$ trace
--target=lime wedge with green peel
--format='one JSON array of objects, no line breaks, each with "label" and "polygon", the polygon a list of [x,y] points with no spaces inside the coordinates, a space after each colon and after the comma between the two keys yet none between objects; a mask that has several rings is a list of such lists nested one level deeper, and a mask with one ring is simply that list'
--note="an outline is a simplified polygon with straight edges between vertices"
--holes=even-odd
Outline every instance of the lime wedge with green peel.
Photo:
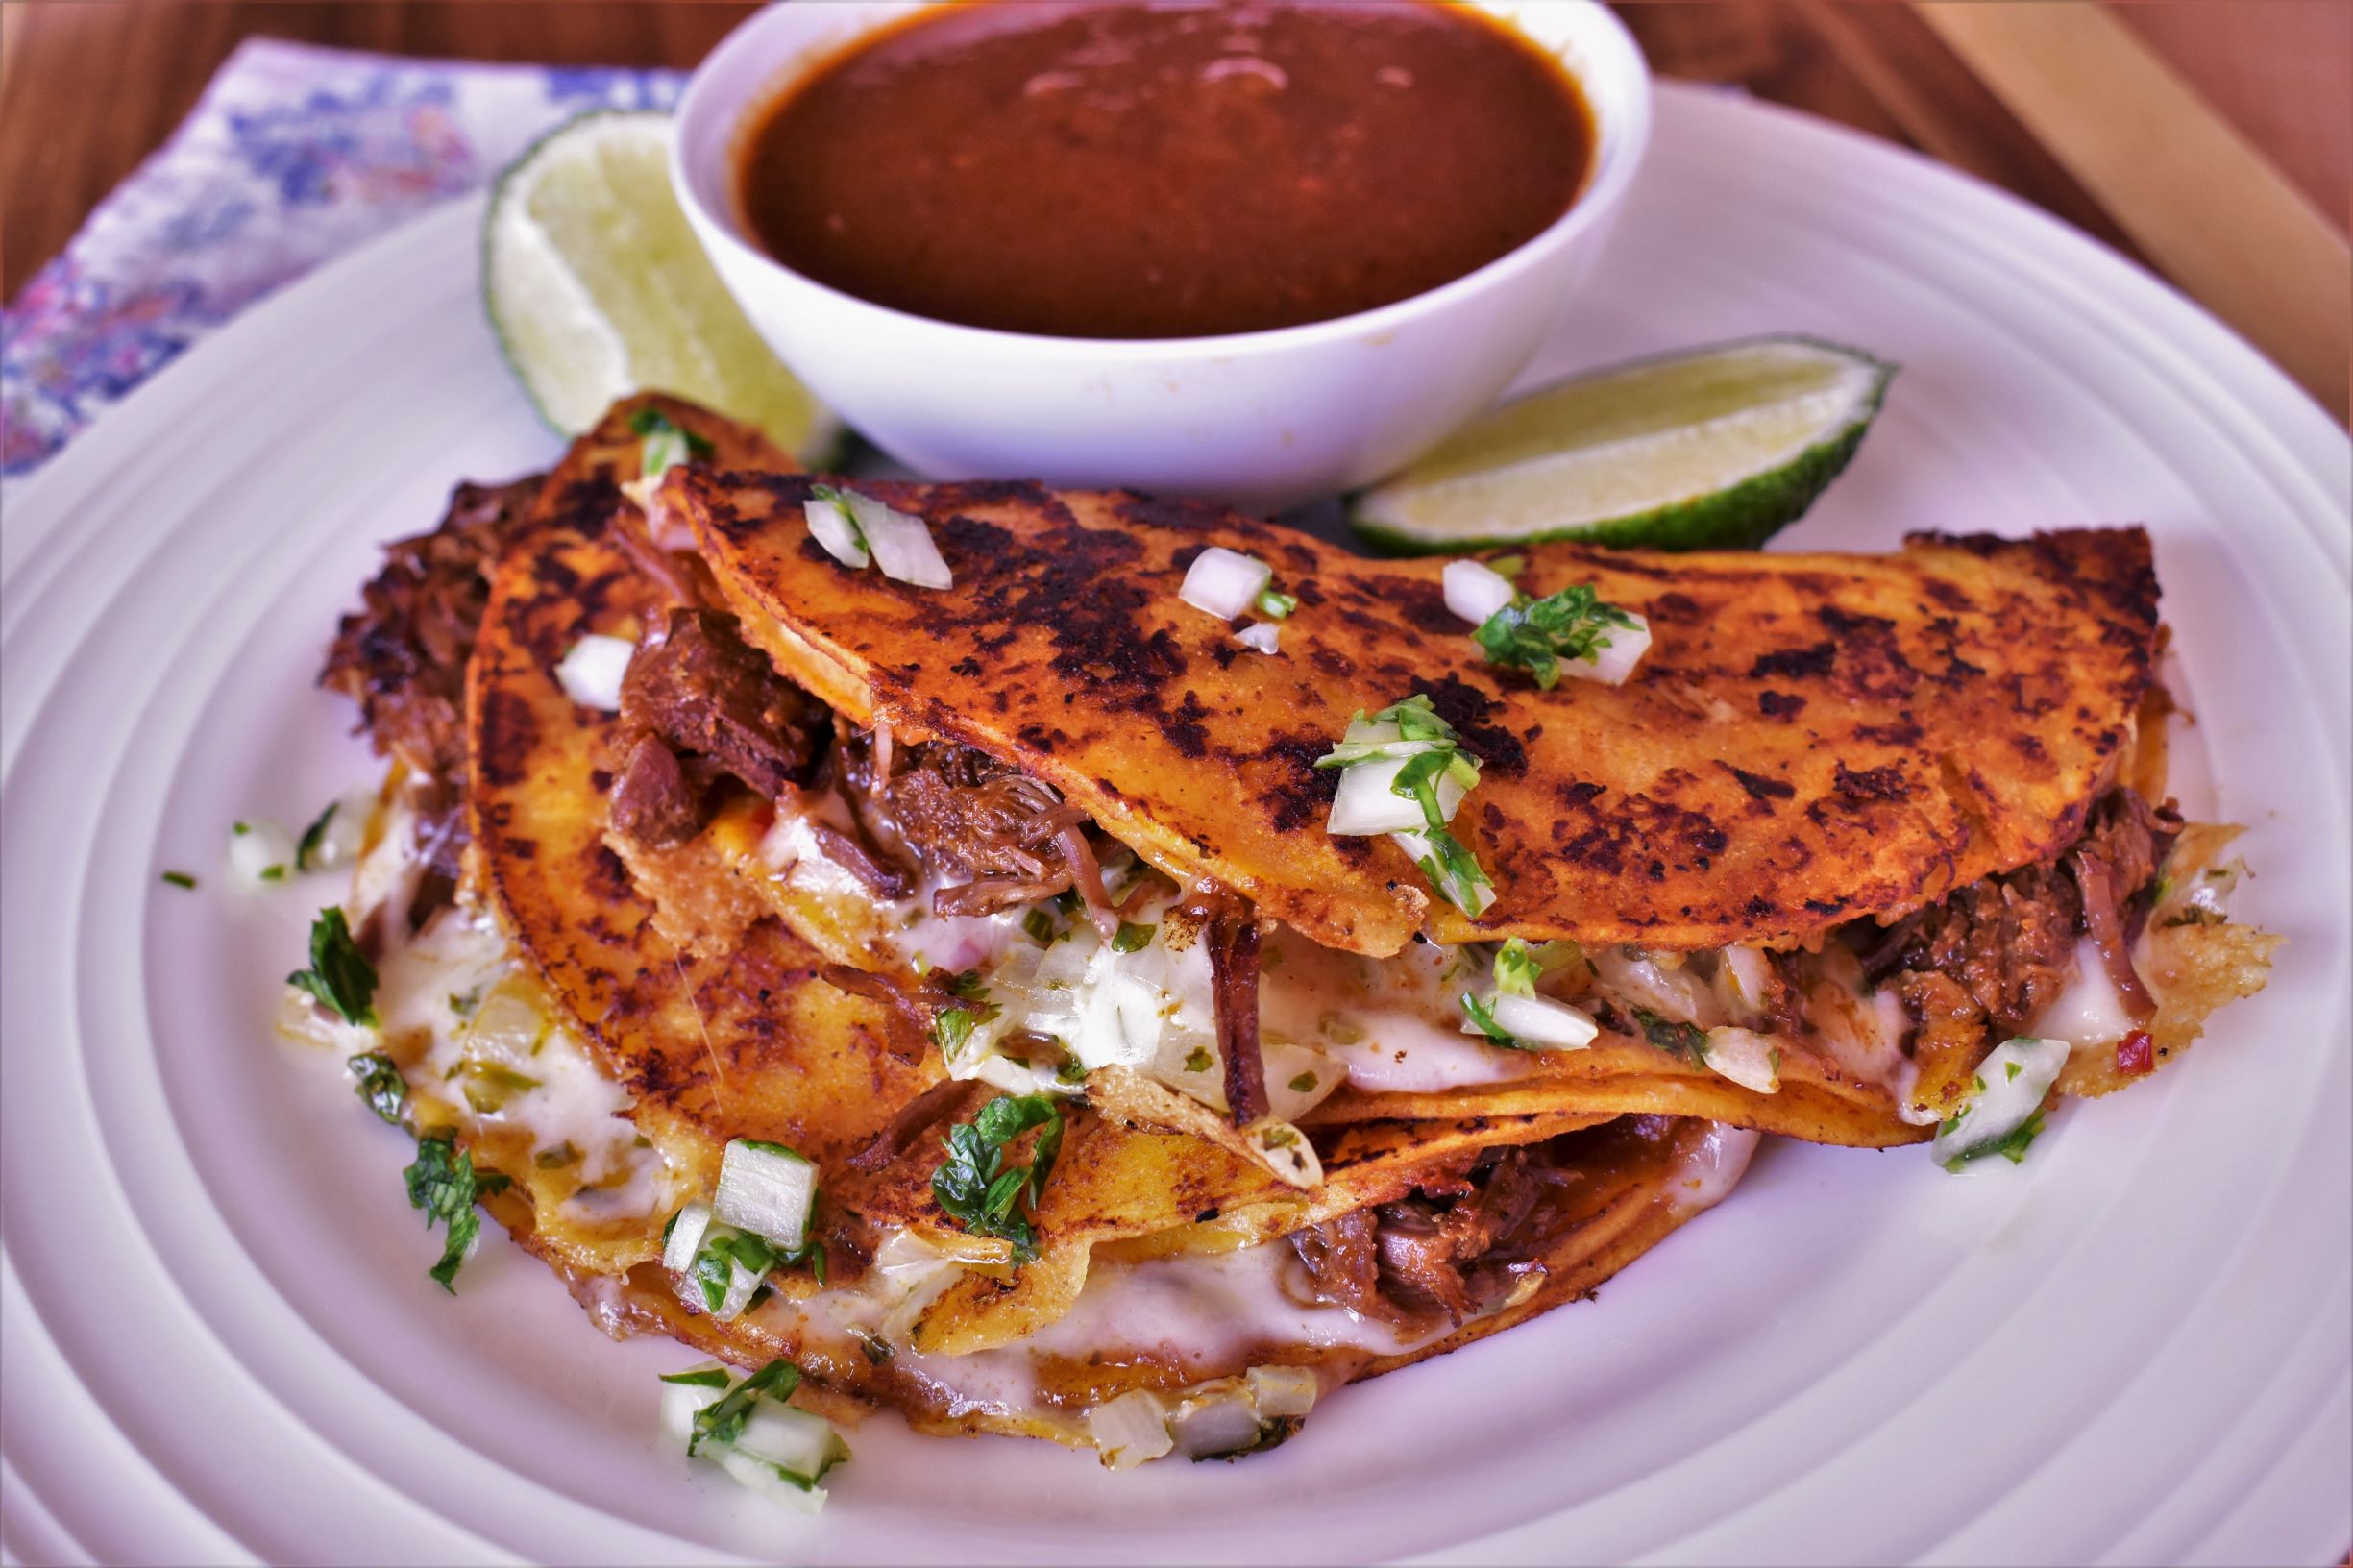
[{"label": "lime wedge with green peel", "polygon": [[1472,422],[1395,478],[1360,495],[1349,509],[1353,526],[1375,545],[1404,553],[1431,553],[1559,538],[1672,550],[1753,548],[1801,515],[1853,457],[1896,367],[1853,350],[1791,335],[1741,341],[1595,371],[1525,395]]},{"label": "lime wedge with green peel", "polygon": [[840,425],[783,366],[749,323],[704,254],[672,190],[667,163],[673,135],[671,116],[654,112],[596,112],[572,120],[534,144],[500,178],[485,218],[482,282],[487,309],[507,361],[544,418],[564,434],[584,432],[620,398],[645,389],[670,392],[753,426],[807,462],[825,458],[837,442]]}]

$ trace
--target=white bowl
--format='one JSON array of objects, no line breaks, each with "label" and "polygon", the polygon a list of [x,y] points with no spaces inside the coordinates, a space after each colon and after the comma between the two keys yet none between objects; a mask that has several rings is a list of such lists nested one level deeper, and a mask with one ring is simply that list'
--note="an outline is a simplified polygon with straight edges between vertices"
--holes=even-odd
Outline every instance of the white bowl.
[{"label": "white bowl", "polygon": [[696,70],[679,106],[672,175],[684,208],[725,282],[762,335],[822,401],[895,458],[931,478],[1024,477],[1068,487],[1110,486],[1210,497],[1267,509],[1369,482],[1402,466],[1494,400],[1556,326],[1612,226],[1650,135],[1651,91],[1647,63],[1616,17],[1592,0],[1472,0],[1559,58],[1581,85],[1596,118],[1596,159],[1584,191],[1558,221],[1505,257],[1427,293],[1355,315],[1286,329],[1204,338],[1113,341],[1023,334],[940,322],[872,304],[812,281],[776,261],[752,240],[735,196],[734,162],[748,116],[846,44],[927,0],[808,0],[771,7],[741,25]]}]

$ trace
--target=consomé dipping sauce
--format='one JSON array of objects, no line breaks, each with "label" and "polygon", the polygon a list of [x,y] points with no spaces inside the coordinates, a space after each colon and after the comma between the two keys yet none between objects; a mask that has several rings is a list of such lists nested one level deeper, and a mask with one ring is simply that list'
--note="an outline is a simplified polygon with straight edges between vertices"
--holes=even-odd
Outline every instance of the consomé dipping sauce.
[{"label": "consom\u00e9 dipping sauce", "polygon": [[1561,64],[1501,23],[1441,1],[1156,5],[971,0],[929,9],[853,44],[752,117],[739,156],[740,203],[756,239],[779,260],[813,280],[876,304],[947,322],[1050,336],[1161,339],[1263,331],[1345,316],[1422,293],[1495,260],[1555,223],[1577,198],[1593,160],[1592,114]]}]

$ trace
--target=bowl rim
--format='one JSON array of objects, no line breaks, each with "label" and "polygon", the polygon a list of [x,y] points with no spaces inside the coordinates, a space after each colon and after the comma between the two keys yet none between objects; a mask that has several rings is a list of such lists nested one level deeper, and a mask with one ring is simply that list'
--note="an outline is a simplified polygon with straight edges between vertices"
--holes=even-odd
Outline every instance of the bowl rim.
[{"label": "bowl rim", "polygon": [[[1563,213],[1546,228],[1492,260],[1423,292],[1355,313],[1287,327],[1206,336],[1155,338],[1096,338],[1023,332],[946,321],[882,305],[832,286],[787,265],[744,236],[731,213],[715,211],[702,199],[688,159],[689,128],[713,115],[741,116],[758,95],[721,99],[712,85],[720,67],[762,51],[767,34],[795,20],[796,5],[770,5],[739,24],[696,66],[676,103],[668,169],[674,193],[707,247],[720,246],[752,267],[841,308],[905,331],[927,331],[972,351],[1018,352],[1036,357],[1092,362],[1220,359],[1278,354],[1341,340],[1374,338],[1512,280],[1606,224],[1628,193],[1647,151],[1653,117],[1653,73],[1637,40],[1603,0],[1438,0],[1470,8],[1516,29],[1518,15],[1532,8],[1573,10],[1589,15],[1603,45],[1584,70],[1564,62],[1591,105],[1595,95],[1584,77],[1613,68],[1624,73],[1624,105],[1618,122],[1605,125],[1597,112],[1593,174]],[[869,0],[867,20],[835,47],[840,48],[915,11],[958,0]],[[791,56],[754,75],[769,91]],[[732,159],[735,124],[714,142]]]}]

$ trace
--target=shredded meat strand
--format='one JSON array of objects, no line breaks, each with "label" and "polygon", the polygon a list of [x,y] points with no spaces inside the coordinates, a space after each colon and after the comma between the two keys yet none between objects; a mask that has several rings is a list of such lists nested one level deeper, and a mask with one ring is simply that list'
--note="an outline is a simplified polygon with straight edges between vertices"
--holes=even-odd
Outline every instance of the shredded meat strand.
[{"label": "shredded meat strand", "polygon": [[927,1089],[895,1113],[890,1122],[846,1162],[849,1168],[867,1174],[880,1170],[914,1147],[922,1135],[948,1114],[969,1088],[968,1082],[946,1077]]},{"label": "shredded meat strand", "polygon": [[1269,1111],[1259,1028],[1260,934],[1254,910],[1248,900],[1213,883],[1197,883],[1181,907],[1185,916],[1201,923],[1210,958],[1217,1037],[1223,1062],[1230,1118],[1238,1128],[1262,1119]]}]

